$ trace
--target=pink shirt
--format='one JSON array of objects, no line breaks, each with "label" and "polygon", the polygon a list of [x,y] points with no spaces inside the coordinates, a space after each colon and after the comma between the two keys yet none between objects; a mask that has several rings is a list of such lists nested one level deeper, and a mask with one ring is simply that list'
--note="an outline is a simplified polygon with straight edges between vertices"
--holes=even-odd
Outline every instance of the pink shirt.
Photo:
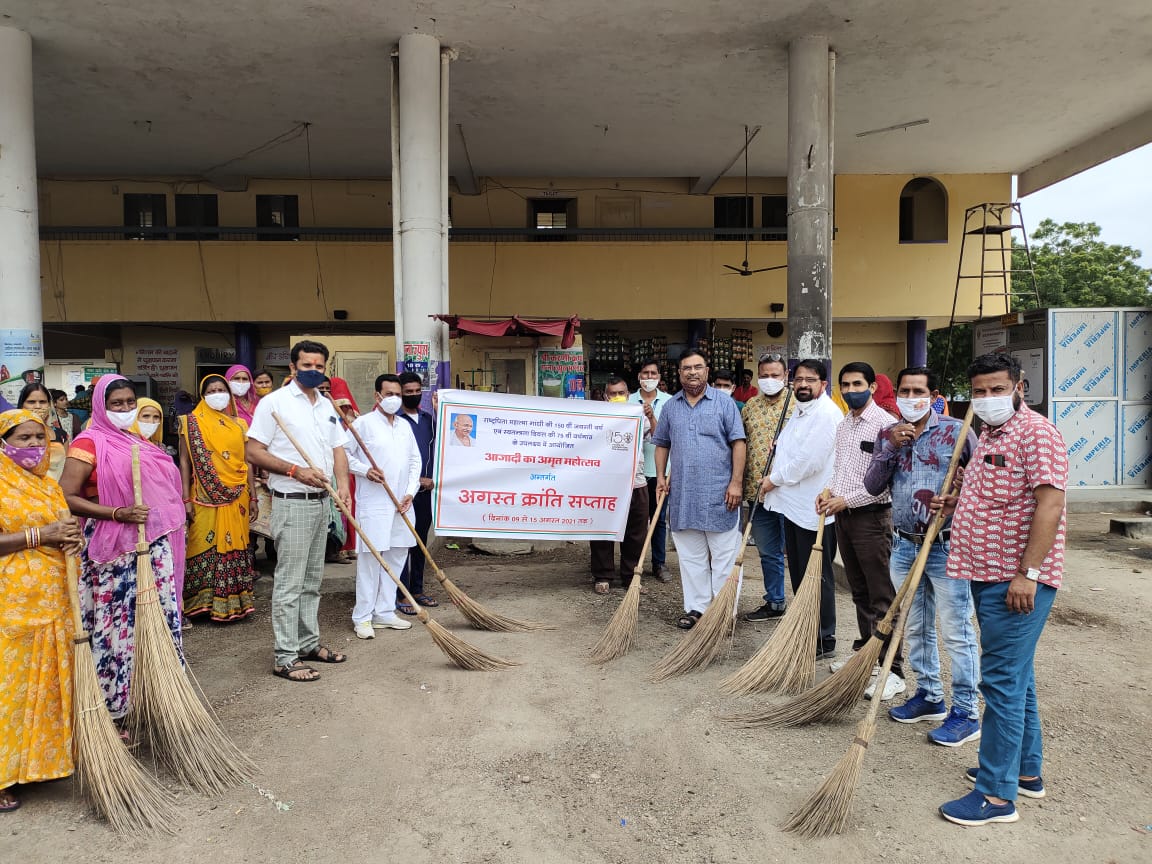
[{"label": "pink shirt", "polygon": [[[870,399],[858,418],[851,411],[841,420],[836,430],[835,445],[835,467],[832,488],[833,495],[843,496],[849,509],[891,501],[890,491],[886,488],[877,497],[868,492],[864,484],[864,478],[872,462],[873,452],[879,433],[893,423],[892,416],[877,404],[874,399]],[[864,451],[862,444],[868,448]]]},{"label": "pink shirt", "polygon": [[[983,428],[979,438],[979,444],[965,471],[960,496],[952,523],[951,545],[947,568],[949,577],[984,582],[1009,581],[1016,575],[1027,543],[1036,506],[1034,491],[1038,486],[1049,485],[1065,491],[1068,477],[1068,459],[1063,439],[1053,423],[1023,405],[1012,419],[997,429]],[[1043,560],[1039,581],[1054,588],[1061,586],[1065,553],[1066,511],[1061,517],[1053,545]]]}]

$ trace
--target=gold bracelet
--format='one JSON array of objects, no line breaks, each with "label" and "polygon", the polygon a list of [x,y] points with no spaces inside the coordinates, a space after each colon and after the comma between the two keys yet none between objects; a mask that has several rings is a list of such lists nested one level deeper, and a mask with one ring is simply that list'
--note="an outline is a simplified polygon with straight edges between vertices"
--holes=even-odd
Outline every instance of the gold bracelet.
[{"label": "gold bracelet", "polygon": [[117,515],[121,508],[116,506],[113,511],[111,518],[112,522],[119,522]]},{"label": "gold bracelet", "polygon": [[30,549],[33,547],[31,529],[26,527],[24,530],[26,546],[25,548]]}]

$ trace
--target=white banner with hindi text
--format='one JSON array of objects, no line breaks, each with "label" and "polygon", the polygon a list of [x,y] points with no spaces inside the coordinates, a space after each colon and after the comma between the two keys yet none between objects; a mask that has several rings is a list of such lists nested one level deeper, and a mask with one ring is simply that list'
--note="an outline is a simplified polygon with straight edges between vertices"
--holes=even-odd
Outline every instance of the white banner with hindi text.
[{"label": "white banner with hindi text", "polygon": [[624,532],[640,451],[643,416],[639,404],[610,403],[458,390],[439,391],[435,464],[434,528],[438,535],[575,540],[621,540]]}]

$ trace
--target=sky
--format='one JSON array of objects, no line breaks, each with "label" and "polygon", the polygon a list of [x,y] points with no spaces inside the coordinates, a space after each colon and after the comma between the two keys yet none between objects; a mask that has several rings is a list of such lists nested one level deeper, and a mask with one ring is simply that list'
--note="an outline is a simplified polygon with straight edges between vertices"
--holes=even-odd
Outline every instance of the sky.
[{"label": "sky", "polygon": [[1103,240],[1108,243],[1132,246],[1143,253],[1141,264],[1146,267],[1152,266],[1152,207],[1149,203],[1152,191],[1152,143],[1020,199],[1024,223],[1030,233],[1046,217],[1058,222],[1094,222],[1101,226]]}]

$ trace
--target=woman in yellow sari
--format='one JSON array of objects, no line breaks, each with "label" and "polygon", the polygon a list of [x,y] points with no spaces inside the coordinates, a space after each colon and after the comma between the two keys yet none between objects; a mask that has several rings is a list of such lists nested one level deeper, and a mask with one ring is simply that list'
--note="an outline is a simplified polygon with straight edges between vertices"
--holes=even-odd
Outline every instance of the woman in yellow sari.
[{"label": "woman in yellow sari", "polygon": [[72,669],[72,628],[67,591],[64,551],[77,554],[83,541],[75,519],[59,520],[58,512],[67,506],[59,484],[47,477],[49,429],[39,417],[24,409],[0,413],[0,813],[20,808],[16,785],[67,777],[73,772],[71,724]]},{"label": "woman in yellow sari", "polygon": [[208,375],[200,383],[201,400],[190,414],[180,417],[179,453],[186,511],[189,519],[184,590],[184,612],[186,616],[210,615],[212,622],[226,622],[244,619],[254,610],[253,565],[249,542],[249,525],[257,510],[253,473],[245,460],[246,422],[238,417],[235,401],[226,381],[221,375]]}]

